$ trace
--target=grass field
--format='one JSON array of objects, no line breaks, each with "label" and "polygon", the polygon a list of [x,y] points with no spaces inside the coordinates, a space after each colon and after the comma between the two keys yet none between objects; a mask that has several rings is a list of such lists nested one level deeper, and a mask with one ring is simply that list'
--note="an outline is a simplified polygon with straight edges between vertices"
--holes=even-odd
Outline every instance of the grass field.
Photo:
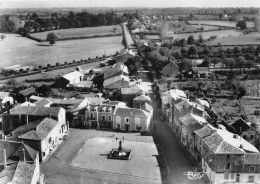
[{"label": "grass field", "polygon": [[48,63],[54,65],[57,61],[62,65],[65,61],[70,62],[74,60],[79,61],[77,60],[84,59],[93,58],[97,56],[103,56],[103,54],[109,55],[114,54],[124,48],[122,44],[122,37],[120,36],[101,38],[85,39],[79,40],[57,41],[57,43],[52,46],[48,46],[47,47],[48,43],[39,43],[35,41],[22,37],[16,34],[7,34],[5,40],[0,42],[0,53],[1,57],[0,64],[1,67],[8,67],[12,66],[19,67],[23,67],[40,66],[38,65],[46,66]]},{"label": "grass field", "polygon": [[[188,22],[192,24],[205,24],[217,26],[224,26],[231,27],[235,27],[237,23],[236,21],[210,21],[204,20],[206,21],[202,20],[189,20]],[[254,22],[247,22],[247,28],[252,28],[256,25],[255,24]]]},{"label": "grass field", "polygon": [[[114,26],[109,26],[91,27],[80,28],[66,29],[54,30],[45,32],[35,33],[31,34],[31,36],[44,40],[45,40],[48,33],[53,32],[57,35],[58,38],[68,38],[73,37],[75,38],[80,37],[84,37],[98,35],[102,35],[113,34],[122,33],[122,30],[120,25],[112,25]],[[112,30],[117,27],[117,31]]]},{"label": "grass field", "polygon": [[219,44],[224,45],[233,45],[250,44],[260,44],[260,33],[249,33],[251,34],[238,36],[232,37],[222,38],[218,38],[214,40],[207,42],[207,45],[215,45]]},{"label": "grass field", "polygon": [[193,35],[196,40],[200,34],[202,35],[203,39],[207,39],[211,36],[215,36],[216,34],[217,38],[223,38],[237,36],[241,35],[243,34],[239,31],[235,30],[223,30],[221,31],[213,31],[205,32],[195,33],[191,33],[175,34],[173,35],[174,39],[180,39],[184,38],[186,39],[191,35]]}]

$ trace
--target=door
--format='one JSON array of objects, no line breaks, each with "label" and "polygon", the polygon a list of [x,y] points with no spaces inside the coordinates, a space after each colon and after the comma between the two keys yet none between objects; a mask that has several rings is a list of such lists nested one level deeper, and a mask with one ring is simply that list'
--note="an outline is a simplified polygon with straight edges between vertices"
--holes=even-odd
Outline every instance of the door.
[{"label": "door", "polygon": [[120,130],[120,124],[117,124],[117,129]]},{"label": "door", "polygon": [[240,174],[236,174],[236,182],[240,182]]},{"label": "door", "polygon": [[130,128],[130,125],[125,125],[125,130],[128,132]]}]

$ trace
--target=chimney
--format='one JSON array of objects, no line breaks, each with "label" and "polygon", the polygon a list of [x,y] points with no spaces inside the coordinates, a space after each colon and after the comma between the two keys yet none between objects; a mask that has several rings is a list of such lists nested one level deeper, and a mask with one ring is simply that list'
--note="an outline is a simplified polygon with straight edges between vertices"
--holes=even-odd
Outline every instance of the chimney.
[{"label": "chimney", "polygon": [[38,131],[38,126],[35,126],[34,130],[37,131]]},{"label": "chimney", "polygon": [[233,134],[233,138],[236,139],[238,138],[236,134]]},{"label": "chimney", "polygon": [[7,167],[7,162],[6,153],[6,149],[3,149],[3,159],[4,169],[8,168]]},{"label": "chimney", "polygon": [[239,148],[243,149],[244,148],[243,144],[240,144]]},{"label": "chimney", "polygon": [[211,129],[211,134],[213,134],[217,132],[217,129]]},{"label": "chimney", "polygon": [[26,116],[26,124],[30,123],[29,122],[28,113]]},{"label": "chimney", "polygon": [[19,160],[25,162],[26,162],[25,151],[24,147],[23,149],[19,150]]}]

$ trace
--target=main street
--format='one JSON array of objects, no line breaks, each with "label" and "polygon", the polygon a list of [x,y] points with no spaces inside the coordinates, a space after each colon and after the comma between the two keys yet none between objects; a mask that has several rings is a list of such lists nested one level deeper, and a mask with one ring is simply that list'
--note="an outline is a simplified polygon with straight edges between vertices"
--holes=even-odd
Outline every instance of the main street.
[{"label": "main street", "polygon": [[188,157],[186,152],[181,148],[176,139],[176,138],[170,128],[167,124],[166,122],[160,120],[160,110],[156,101],[154,98],[150,98],[152,99],[152,103],[154,110],[154,132],[153,134],[154,138],[159,139],[159,143],[162,148],[164,152],[165,158],[168,164],[170,170],[170,174],[167,180],[166,179],[167,184],[201,184],[206,183],[203,179],[193,180],[188,179],[187,175],[184,175],[184,172],[186,172],[194,170],[194,166]]}]

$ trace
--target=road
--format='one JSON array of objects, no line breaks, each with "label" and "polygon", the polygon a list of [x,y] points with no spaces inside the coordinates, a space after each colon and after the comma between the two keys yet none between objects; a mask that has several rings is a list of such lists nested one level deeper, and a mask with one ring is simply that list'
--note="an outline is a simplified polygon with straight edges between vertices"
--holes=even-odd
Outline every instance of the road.
[{"label": "road", "polygon": [[165,158],[168,164],[170,170],[170,174],[167,180],[166,181],[167,184],[201,184],[206,183],[203,179],[193,180],[188,179],[187,175],[182,174],[186,172],[193,170],[195,168],[185,152],[180,146],[177,141],[173,133],[167,123],[160,120],[160,110],[157,106],[157,102],[152,98],[152,103],[154,110],[154,137],[159,138],[159,142],[164,152]]}]

